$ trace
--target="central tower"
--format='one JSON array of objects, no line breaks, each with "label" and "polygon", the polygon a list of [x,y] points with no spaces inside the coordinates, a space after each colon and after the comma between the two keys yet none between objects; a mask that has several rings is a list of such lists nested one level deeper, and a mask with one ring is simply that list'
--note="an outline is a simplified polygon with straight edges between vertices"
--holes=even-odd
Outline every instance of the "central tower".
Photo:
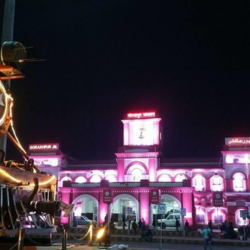
[{"label": "central tower", "polygon": [[129,182],[139,182],[142,180],[156,181],[156,171],[158,167],[158,163],[159,151],[161,142],[160,123],[161,119],[157,116],[156,112],[137,112],[135,113],[128,113],[122,121],[123,125],[123,145],[119,148],[119,152],[116,154],[118,165],[118,181]]}]

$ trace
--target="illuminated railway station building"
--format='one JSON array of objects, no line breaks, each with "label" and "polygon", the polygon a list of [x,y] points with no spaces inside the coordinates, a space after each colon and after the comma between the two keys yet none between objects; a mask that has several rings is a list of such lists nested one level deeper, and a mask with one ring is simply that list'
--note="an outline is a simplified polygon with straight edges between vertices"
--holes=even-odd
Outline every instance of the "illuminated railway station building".
[{"label": "illuminated railway station building", "polygon": [[29,145],[29,155],[41,170],[56,176],[58,180],[57,191],[57,198],[67,203],[75,203],[74,212],[69,218],[61,217],[60,223],[72,225],[73,215],[78,216],[82,214],[86,215],[89,219],[93,219],[100,223],[104,222],[106,214],[113,218],[115,224],[121,225],[123,216],[127,218],[136,218],[136,222],[142,217],[149,226],[155,218],[159,218],[158,213],[158,203],[166,204],[166,212],[178,210],[185,214],[184,219],[189,221],[190,226],[200,227],[211,220],[215,224],[220,224],[224,221],[233,222],[234,226],[249,225],[249,220],[241,217],[241,210],[248,210],[250,203],[249,165],[250,161],[250,138],[225,138],[225,144],[221,151],[221,157],[205,159],[163,159],[160,153],[161,145],[161,119],[155,112],[130,113],[122,120],[123,128],[123,143],[114,154],[114,159],[106,161],[76,161],[68,158],[59,150],[59,144]]}]

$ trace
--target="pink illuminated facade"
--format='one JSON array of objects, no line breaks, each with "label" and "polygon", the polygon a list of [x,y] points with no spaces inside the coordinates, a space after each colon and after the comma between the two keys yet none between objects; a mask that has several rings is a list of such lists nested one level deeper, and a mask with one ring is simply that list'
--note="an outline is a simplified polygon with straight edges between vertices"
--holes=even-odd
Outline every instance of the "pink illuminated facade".
[{"label": "pink illuminated facade", "polygon": [[171,214],[171,211],[185,211],[184,220],[188,220],[191,226],[199,227],[211,220],[216,224],[221,224],[224,220],[231,221],[237,226],[249,223],[247,219],[240,218],[240,210],[247,210],[250,205],[250,189],[249,174],[250,152],[250,138],[226,138],[224,147],[219,158],[211,159],[162,159],[160,152],[161,146],[161,118],[154,112],[128,113],[122,121],[123,127],[123,144],[114,154],[114,159],[109,161],[71,161],[60,152],[58,144],[30,145],[29,154],[35,161],[41,170],[55,175],[58,179],[57,198],[67,203],[75,203],[74,214],[69,218],[61,218],[60,224],[72,224],[73,215],[79,215],[84,214],[91,219],[95,219],[100,223],[104,222],[105,215],[109,214],[117,224],[121,226],[123,216],[129,219],[134,218],[144,218],[147,224],[152,224],[153,220],[159,220],[158,209],[158,203],[166,204],[166,213]]}]

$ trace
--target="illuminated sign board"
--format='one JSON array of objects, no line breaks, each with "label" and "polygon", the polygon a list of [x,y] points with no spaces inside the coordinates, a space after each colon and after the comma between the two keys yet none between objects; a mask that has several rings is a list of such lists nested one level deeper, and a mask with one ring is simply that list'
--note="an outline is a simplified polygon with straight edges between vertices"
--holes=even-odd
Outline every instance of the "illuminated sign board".
[{"label": "illuminated sign board", "polygon": [[226,145],[233,146],[245,146],[249,145],[250,147],[250,137],[246,137],[242,138],[241,137],[237,138],[226,138]]},{"label": "illuminated sign board", "polygon": [[223,207],[223,192],[213,192],[213,205],[216,207]]},{"label": "illuminated sign board", "polygon": [[144,112],[140,113],[128,113],[127,116],[128,119],[139,119],[148,118],[152,118],[156,117],[156,113],[154,112]]},{"label": "illuminated sign board", "polygon": [[29,151],[54,151],[59,150],[59,144],[57,143],[53,144],[33,144],[29,145]]}]

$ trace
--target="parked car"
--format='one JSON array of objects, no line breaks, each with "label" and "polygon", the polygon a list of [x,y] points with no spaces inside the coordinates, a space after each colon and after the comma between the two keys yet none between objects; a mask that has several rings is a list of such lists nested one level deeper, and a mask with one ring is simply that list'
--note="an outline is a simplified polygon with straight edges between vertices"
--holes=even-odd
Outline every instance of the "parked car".
[{"label": "parked car", "polygon": [[158,219],[157,221],[157,225],[163,229],[165,229],[167,227],[174,227],[176,222],[176,217],[180,222],[180,210],[172,210],[172,211],[170,210],[164,217],[166,218]]},{"label": "parked car", "polygon": [[97,222],[93,220],[88,219],[86,216],[75,216],[73,219],[73,226],[75,227],[80,226],[84,226],[88,227],[91,222],[92,222],[93,226],[95,227],[97,224]]}]

